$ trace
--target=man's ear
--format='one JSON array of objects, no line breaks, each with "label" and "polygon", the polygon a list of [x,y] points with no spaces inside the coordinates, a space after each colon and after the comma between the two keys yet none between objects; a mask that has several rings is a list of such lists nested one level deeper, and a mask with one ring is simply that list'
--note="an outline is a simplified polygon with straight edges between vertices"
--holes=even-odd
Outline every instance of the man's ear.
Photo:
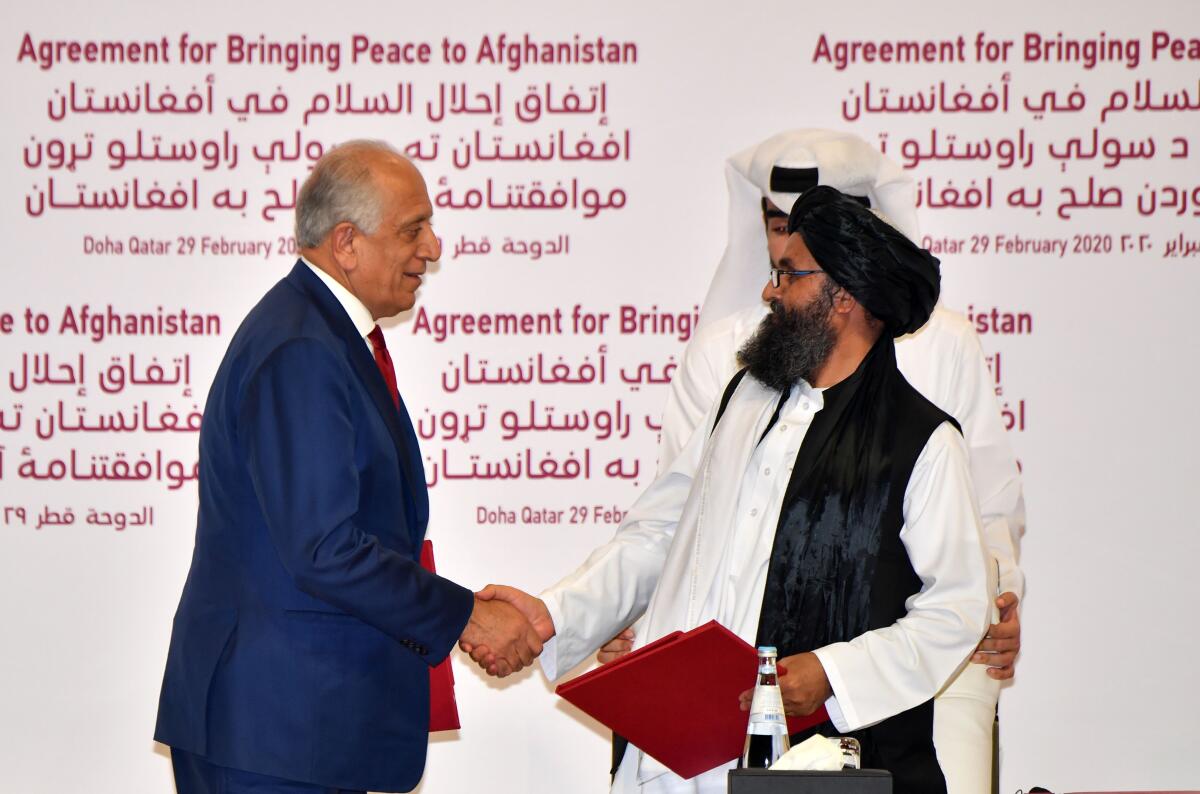
[{"label": "man's ear", "polygon": [[842,287],[838,287],[832,296],[833,312],[840,314],[849,314],[859,305],[858,301],[853,297],[849,291]]},{"label": "man's ear", "polygon": [[329,238],[333,257],[341,269],[347,272],[354,270],[357,265],[357,249],[359,232],[353,223],[345,221],[339,223],[330,231]]}]

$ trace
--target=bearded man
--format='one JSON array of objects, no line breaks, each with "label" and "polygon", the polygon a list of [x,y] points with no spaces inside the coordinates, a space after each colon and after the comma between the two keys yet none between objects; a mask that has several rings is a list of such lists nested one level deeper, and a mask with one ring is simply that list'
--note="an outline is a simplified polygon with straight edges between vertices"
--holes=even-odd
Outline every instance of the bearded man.
[{"label": "bearded man", "polygon": [[[644,612],[639,645],[716,620],[752,644],[775,644],[787,673],[780,678],[786,711],[808,715],[824,705],[832,721],[813,730],[854,735],[863,743],[863,765],[892,771],[896,792],[944,792],[947,787],[934,750],[932,698],[965,663],[988,625],[990,578],[965,446],[956,421],[910,386],[897,369],[893,339],[923,326],[941,290],[938,260],[855,200],[825,185],[804,192],[789,214],[787,243],[762,293],[772,310],[740,352],[743,367],[672,464],[635,503],[613,539],[593,552],[581,567],[536,598],[511,588],[493,587],[482,595],[514,603],[548,640],[540,662],[549,678],[571,669]],[[724,792],[727,764],[684,781],[632,746],[614,776],[614,792]]]}]

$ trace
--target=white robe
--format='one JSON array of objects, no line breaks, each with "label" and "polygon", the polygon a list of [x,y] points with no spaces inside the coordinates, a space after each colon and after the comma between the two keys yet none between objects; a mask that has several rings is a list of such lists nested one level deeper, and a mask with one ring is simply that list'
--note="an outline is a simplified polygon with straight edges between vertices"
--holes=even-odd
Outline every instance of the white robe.
[{"label": "white robe", "polygon": [[[779,396],[749,377],[744,380],[710,438],[715,407],[673,463],[639,498],[611,541],[592,552],[583,566],[542,594],[557,631],[540,658],[544,672],[551,680],[583,661],[620,630],[645,613],[636,643],[639,647],[675,630],[689,630],[715,618],[748,642],[754,643],[771,547],[790,468],[813,417],[823,404],[821,392],[802,385],[788,399],[772,432],[758,444]],[[902,541],[924,586],[906,603],[907,615],[895,624],[816,650],[835,694],[825,703],[838,730],[847,731],[867,726],[926,701],[964,664],[986,627],[990,610],[989,575],[962,437],[948,424],[938,427],[920,455],[905,493]],[[651,758],[631,747],[614,784],[614,791],[725,792],[725,767],[683,782]]]}]

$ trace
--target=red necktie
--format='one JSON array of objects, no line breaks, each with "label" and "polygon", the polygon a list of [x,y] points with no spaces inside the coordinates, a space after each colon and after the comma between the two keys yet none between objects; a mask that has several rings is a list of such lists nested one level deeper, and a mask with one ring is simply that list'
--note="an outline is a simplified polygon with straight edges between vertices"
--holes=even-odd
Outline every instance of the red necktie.
[{"label": "red necktie", "polygon": [[390,356],[388,352],[381,328],[376,324],[367,337],[372,345],[375,361],[384,379],[395,406],[399,408],[399,396],[397,382],[394,367]]},{"label": "red necktie", "polygon": [[[453,675],[450,665],[450,659],[448,655],[440,664],[430,669],[431,707],[430,731],[440,731],[460,728],[460,724],[453,689]],[[394,367],[386,346],[381,328],[377,324],[367,336],[372,346],[375,361],[386,383],[395,405],[399,408],[399,396]],[[425,540],[421,556],[421,566],[432,572],[434,568],[431,544]]]}]

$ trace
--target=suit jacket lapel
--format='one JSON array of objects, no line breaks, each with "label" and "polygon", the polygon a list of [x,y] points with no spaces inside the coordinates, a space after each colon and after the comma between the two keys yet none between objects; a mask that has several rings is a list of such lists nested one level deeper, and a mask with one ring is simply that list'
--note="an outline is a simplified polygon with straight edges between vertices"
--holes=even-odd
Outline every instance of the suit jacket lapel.
[{"label": "suit jacket lapel", "polygon": [[402,398],[398,412],[393,402],[385,381],[373,357],[368,351],[367,345],[336,298],[320,280],[303,262],[299,260],[287,278],[311,298],[323,317],[337,336],[344,342],[349,361],[371,397],[388,430],[397,451],[403,476],[407,482],[411,500],[410,531],[417,546],[424,533],[428,517],[428,498],[418,441]]}]

